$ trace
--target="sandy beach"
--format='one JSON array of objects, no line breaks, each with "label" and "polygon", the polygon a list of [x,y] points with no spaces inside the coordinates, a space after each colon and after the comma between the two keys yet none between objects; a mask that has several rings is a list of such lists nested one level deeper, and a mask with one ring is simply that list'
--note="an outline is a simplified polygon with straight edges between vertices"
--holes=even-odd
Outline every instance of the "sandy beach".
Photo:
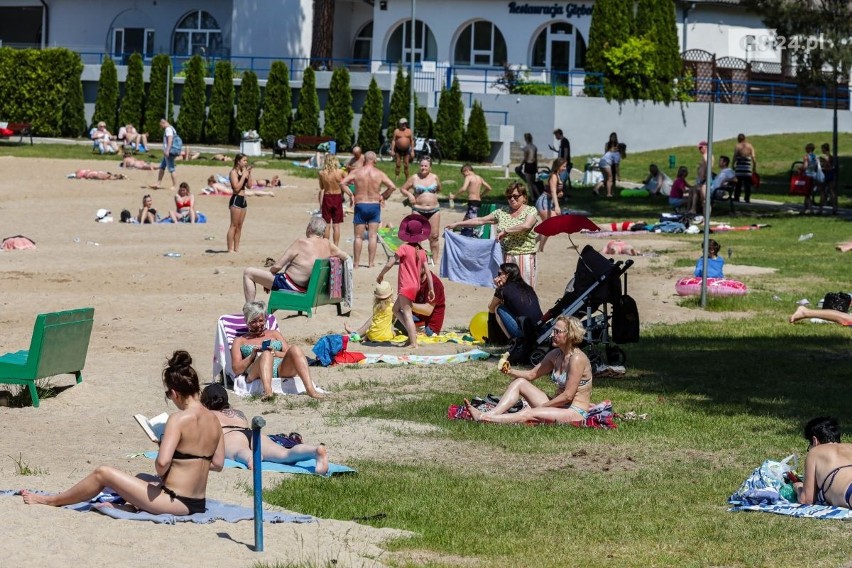
[{"label": "sandy beach", "polygon": [[[145,190],[157,172],[126,171],[126,181],[69,180],[66,175],[80,168],[107,169],[104,161],[87,160],[83,149],[79,161],[0,157],[0,238],[21,234],[34,240],[38,249],[0,253],[1,353],[27,348],[37,313],[92,306],[96,314],[83,382],[42,401],[40,408],[0,408],[0,489],[63,490],[103,463],[132,472],[154,472],[151,460],[127,456],[154,448],[131,417],[137,412],[150,416],[175,409],[164,402],[160,376],[167,356],[177,349],[189,350],[203,382],[210,382],[216,321],[220,315],[239,312],[243,303],[241,272],[245,266],[262,266],[266,257],[278,258],[294,239],[303,235],[311,211],[317,207],[317,181],[286,176],[275,197],[250,197],[240,253],[224,253],[228,219],[227,198],[199,195],[208,175],[228,172],[228,164],[178,166],[178,181],[187,181],[196,197],[196,208],[208,217],[207,224],[142,226],[117,223],[122,208],[136,214],[143,194],[153,193],[154,207],[163,214],[175,206],[172,192]],[[99,514],[25,505],[19,497],[0,497],[0,512],[6,523],[5,566],[118,565],[132,567],[175,565],[214,567],[249,566],[256,561],[321,563],[331,558],[346,566],[376,565],[391,557],[380,545],[400,532],[338,521],[265,526],[265,552],[255,554],[252,522],[166,525],[114,520]],[[437,455],[431,442],[399,449],[385,421],[346,419],[327,423],[326,416],[346,413],[370,395],[362,390],[347,394],[345,385],[364,377],[392,384],[397,369],[316,368],[314,380],[333,394],[314,408],[307,397],[280,397],[275,407],[255,401],[235,401],[250,417],[263,412],[270,432],[299,431],[309,443],[326,442],[331,460],[340,463],[359,458],[428,461]],[[671,268],[675,254],[634,257],[629,293],[638,301],[643,324],[722,316],[678,307],[672,282],[689,271]],[[566,237],[555,237],[539,257],[539,296],[545,310],[561,294],[578,260]],[[283,335],[308,351],[320,335],[342,332],[344,320],[328,305],[310,319],[278,312]],[[493,290],[446,282],[448,329],[466,328],[475,312],[485,310]],[[249,506],[249,471],[229,469],[210,475],[208,497]],[[356,270],[352,325],[359,326],[370,314],[372,283],[387,258],[379,248],[376,267]],[[697,256],[697,245],[650,235],[630,235],[624,239],[641,251],[675,250],[690,258]],[[396,224],[408,213],[397,193],[383,212],[384,220]],[[468,349],[453,343],[421,347],[423,354],[446,354]],[[342,228],[341,246],[351,253],[352,225],[348,217]],[[608,240],[580,235],[573,240],[581,247],[589,242],[600,251]],[[117,222],[105,224],[94,222],[97,209],[110,209]],[[453,211],[442,211],[442,224],[462,219],[462,203]],[[426,377],[447,374],[445,369],[406,370]],[[41,473],[19,476],[16,460]],[[285,478],[280,474],[266,474],[263,484],[272,486]],[[55,386],[74,385],[72,375],[52,379]],[[255,167],[256,177],[271,177],[276,171]],[[414,431],[422,425],[396,425]],[[399,355],[404,348],[383,348]],[[396,287],[396,269],[388,277]]]}]

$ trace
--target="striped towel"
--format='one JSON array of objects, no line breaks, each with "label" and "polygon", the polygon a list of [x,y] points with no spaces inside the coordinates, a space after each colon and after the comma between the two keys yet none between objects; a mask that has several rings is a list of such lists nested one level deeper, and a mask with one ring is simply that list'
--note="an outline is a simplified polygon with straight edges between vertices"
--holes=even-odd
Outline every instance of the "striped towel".
[{"label": "striped towel", "polygon": [[773,504],[736,505],[728,510],[732,512],[745,511],[756,511],[802,518],[802,517],[822,519],[843,520],[849,521],[852,520],[852,509],[823,505],[807,505],[795,503],[778,502]]},{"label": "striped towel", "polygon": [[329,278],[329,297],[333,299],[341,299],[343,296],[343,261],[337,257],[330,257],[329,260],[330,265]]},{"label": "striped towel", "polygon": [[[248,331],[243,314],[220,315],[214,342],[213,365],[212,373],[213,381],[224,370],[229,378],[233,379],[233,372],[231,366],[231,356],[230,347],[236,337],[243,335]],[[267,319],[267,329],[278,330],[279,326],[277,320],[273,314],[268,314]]]}]

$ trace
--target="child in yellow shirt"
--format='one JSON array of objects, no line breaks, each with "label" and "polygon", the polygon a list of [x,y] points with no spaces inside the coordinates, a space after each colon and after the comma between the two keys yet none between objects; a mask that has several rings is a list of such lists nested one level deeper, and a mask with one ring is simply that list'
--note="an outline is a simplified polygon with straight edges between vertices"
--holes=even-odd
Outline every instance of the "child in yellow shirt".
[{"label": "child in yellow shirt", "polygon": [[384,280],[374,286],[374,302],[372,315],[360,328],[353,330],[345,322],[344,327],[347,333],[357,333],[366,341],[380,342],[392,340],[395,335],[393,327],[393,307],[394,303],[393,290],[390,283]]}]

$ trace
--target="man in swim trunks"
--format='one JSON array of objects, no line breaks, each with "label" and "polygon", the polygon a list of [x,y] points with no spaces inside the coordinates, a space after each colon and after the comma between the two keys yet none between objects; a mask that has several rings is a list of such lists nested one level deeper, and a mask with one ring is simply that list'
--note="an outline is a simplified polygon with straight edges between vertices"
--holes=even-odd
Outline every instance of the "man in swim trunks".
[{"label": "man in swim trunks", "polygon": [[[396,187],[387,175],[375,167],[377,157],[375,152],[370,151],[365,154],[365,162],[363,166],[350,173],[341,180],[340,187],[342,192],[349,192],[348,185],[353,183],[355,188],[351,204],[354,203],[354,247],[353,252],[355,269],[358,269],[363,243],[363,234],[366,228],[368,232],[368,267],[374,267],[377,247],[377,231],[381,221],[381,210],[382,202],[392,194]],[[384,192],[379,192],[383,184],[386,188]]]},{"label": "man in swim trunks", "polygon": [[352,156],[346,164],[345,168],[346,168],[347,173],[354,171],[354,170],[363,166],[365,161],[364,156],[362,150],[360,146],[357,145],[352,147]]},{"label": "man in swim trunks", "polygon": [[810,442],[805,464],[805,481],[794,483],[799,504],[823,504],[852,509],[852,444],[840,442],[841,434],[838,419],[829,417],[818,417],[809,421],[804,428],[804,437]]},{"label": "man in swim trunks", "polygon": [[391,144],[391,154],[395,156],[396,163],[395,176],[399,177],[401,164],[404,164],[404,169],[405,179],[409,179],[409,164],[414,156],[414,144],[413,135],[406,118],[399,119],[399,126],[394,131]]},{"label": "man in swim trunks", "polygon": [[308,224],[305,237],[298,239],[287,249],[282,257],[269,268],[245,268],[243,275],[243,283],[246,302],[254,302],[256,295],[256,284],[261,284],[266,291],[288,290],[302,293],[306,292],[315,261],[333,256],[346,260],[349,256],[324,237],[327,223],[320,217],[312,216]]},{"label": "man in swim trunks", "polygon": [[321,215],[327,224],[325,238],[332,237],[335,245],[339,245],[340,237],[340,226],[344,221],[343,200],[344,191],[349,197],[351,202],[353,198],[352,189],[348,186],[341,186],[340,182],[344,175],[342,169],[340,169],[335,159],[325,159],[322,169],[318,172],[319,186],[319,202]]}]

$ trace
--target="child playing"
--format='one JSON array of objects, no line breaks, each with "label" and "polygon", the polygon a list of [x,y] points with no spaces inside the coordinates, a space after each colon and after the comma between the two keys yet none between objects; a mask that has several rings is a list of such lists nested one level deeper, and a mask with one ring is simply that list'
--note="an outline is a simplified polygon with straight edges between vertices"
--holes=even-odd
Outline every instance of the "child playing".
[{"label": "child playing", "polygon": [[429,220],[418,214],[413,214],[403,218],[398,231],[398,238],[404,242],[397,250],[394,256],[390,258],[375,281],[380,284],[383,280],[384,276],[398,260],[399,264],[398,281],[398,296],[393,307],[394,316],[402,322],[406,330],[409,340],[406,346],[417,349],[417,335],[412,310],[412,305],[416,298],[420,287],[421,272],[425,271],[429,289],[427,297],[428,302],[434,301],[435,295],[431,275],[427,265],[427,258],[425,252],[419,243],[429,238],[431,231]]},{"label": "child playing", "polygon": [[[718,242],[712,239],[710,239],[708,243],[708,270],[707,278],[724,278],[723,269],[724,263],[724,259],[718,256],[718,254],[721,248]],[[697,260],[694,276],[701,277],[703,270],[703,256]]]},{"label": "child playing", "polygon": [[377,342],[390,341],[395,335],[393,328],[393,321],[394,317],[393,310],[394,305],[392,288],[389,282],[383,280],[374,286],[374,300],[372,316],[357,330],[350,329],[348,324],[344,323],[344,327],[347,333],[358,333],[364,340]]},{"label": "child playing", "polygon": [[[468,207],[465,216],[462,220],[467,220],[478,216],[478,211],[481,204],[481,198],[492,189],[490,185],[474,172],[470,164],[464,164],[461,168],[461,172],[465,179],[463,185],[458,193],[468,192]],[[474,227],[465,227],[460,232],[461,236],[474,237]],[[449,199],[452,204],[456,195],[449,193]],[[483,186],[485,191],[480,191]]]}]

